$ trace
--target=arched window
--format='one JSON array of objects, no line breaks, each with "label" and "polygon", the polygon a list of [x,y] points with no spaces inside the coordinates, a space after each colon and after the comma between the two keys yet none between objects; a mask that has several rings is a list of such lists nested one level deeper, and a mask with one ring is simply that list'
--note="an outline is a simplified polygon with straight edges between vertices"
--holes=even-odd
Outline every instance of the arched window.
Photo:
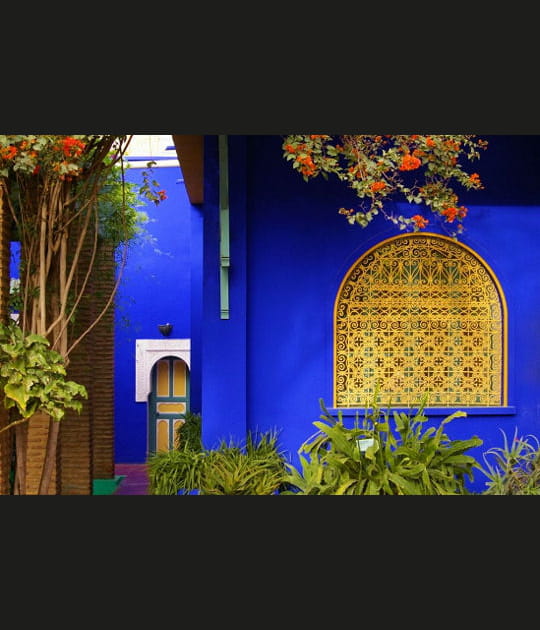
[{"label": "arched window", "polygon": [[386,240],[368,251],[355,262],[345,276],[336,296],[334,315],[335,329],[334,406],[346,408],[363,407],[371,401],[377,385],[380,404],[401,407],[416,406],[427,391],[429,407],[497,406],[506,405],[506,305],[502,290],[493,272],[471,249],[450,238],[434,234],[421,233],[402,235]]}]

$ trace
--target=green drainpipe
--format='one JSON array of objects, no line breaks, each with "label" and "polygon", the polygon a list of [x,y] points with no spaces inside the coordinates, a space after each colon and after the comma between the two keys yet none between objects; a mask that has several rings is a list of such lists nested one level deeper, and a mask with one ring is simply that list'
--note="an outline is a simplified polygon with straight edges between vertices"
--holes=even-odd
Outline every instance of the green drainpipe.
[{"label": "green drainpipe", "polygon": [[229,299],[229,284],[230,250],[229,215],[229,187],[228,164],[228,140],[226,135],[219,135],[219,213],[220,235],[220,313],[221,319],[229,319],[230,314]]}]

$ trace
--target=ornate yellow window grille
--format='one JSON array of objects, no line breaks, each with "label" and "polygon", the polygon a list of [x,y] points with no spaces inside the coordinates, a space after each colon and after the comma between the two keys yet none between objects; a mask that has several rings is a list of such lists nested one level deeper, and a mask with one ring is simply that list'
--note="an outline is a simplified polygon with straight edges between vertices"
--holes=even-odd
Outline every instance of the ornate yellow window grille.
[{"label": "ornate yellow window grille", "polygon": [[424,233],[401,235],[383,242],[365,253],[348,271],[337,293],[334,312],[335,330],[334,403],[336,407],[362,407],[371,400],[378,384],[380,404],[406,407],[417,405],[423,394],[428,393],[428,406],[506,406],[506,306],[502,290],[493,272],[471,249],[447,237]]}]

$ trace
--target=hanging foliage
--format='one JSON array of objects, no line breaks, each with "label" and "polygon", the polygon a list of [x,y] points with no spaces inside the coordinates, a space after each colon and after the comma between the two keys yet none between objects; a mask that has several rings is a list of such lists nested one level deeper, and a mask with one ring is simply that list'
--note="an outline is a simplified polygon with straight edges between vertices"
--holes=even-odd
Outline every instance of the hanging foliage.
[{"label": "hanging foliage", "polygon": [[[463,231],[463,219],[467,216],[468,208],[460,204],[456,184],[466,190],[483,188],[479,173],[465,171],[464,162],[476,160],[487,146],[487,142],[472,135],[342,135],[338,136],[312,134],[308,135],[288,135],[282,140],[283,157],[308,181],[320,175],[325,178],[334,176],[352,190],[360,200],[359,206],[355,208],[340,207],[339,211],[350,223],[366,227],[379,213],[402,229],[421,230],[430,225],[429,213],[436,216],[454,237]],[[420,210],[412,216],[405,216],[390,209],[388,202],[401,200],[421,206]]]}]

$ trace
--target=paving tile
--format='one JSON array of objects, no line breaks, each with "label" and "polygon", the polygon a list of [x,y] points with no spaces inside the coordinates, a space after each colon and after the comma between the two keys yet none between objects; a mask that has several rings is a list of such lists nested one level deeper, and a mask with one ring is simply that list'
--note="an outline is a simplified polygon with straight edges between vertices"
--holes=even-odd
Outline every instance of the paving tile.
[{"label": "paving tile", "polygon": [[146,464],[115,464],[115,474],[125,476],[114,493],[114,495],[147,495],[148,491],[149,481],[146,466]]}]

